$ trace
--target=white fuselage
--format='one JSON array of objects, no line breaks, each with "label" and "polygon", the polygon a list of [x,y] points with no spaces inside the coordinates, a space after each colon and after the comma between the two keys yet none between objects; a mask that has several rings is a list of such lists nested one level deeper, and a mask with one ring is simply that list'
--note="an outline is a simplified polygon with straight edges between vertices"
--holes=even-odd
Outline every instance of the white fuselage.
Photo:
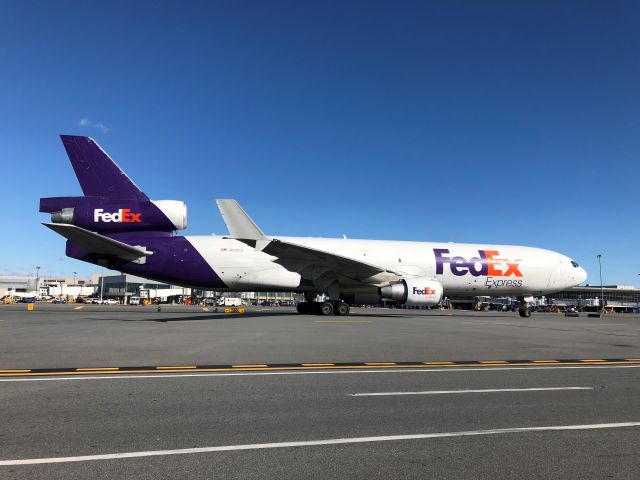
[{"label": "white fuselage", "polygon": [[[464,295],[513,296],[541,295],[580,284],[588,278],[586,272],[568,257],[553,251],[530,247],[499,245],[343,239],[296,237],[272,237],[288,242],[385,268],[392,272],[357,281],[347,278],[340,279],[342,292],[375,292],[378,287],[402,276],[426,277],[438,280],[442,285],[446,296]],[[223,237],[187,236],[188,241],[192,244],[232,291],[323,291],[321,282],[314,289],[314,278],[322,275],[322,269],[313,266],[316,271],[305,271],[304,259],[293,272],[279,264],[277,258],[262,252],[240,241]]]}]

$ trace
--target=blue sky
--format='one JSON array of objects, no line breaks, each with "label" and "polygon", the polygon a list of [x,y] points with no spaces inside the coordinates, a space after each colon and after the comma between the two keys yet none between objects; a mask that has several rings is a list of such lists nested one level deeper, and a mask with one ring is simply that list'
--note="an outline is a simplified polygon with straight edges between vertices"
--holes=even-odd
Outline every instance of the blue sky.
[{"label": "blue sky", "polygon": [[0,245],[0,273],[31,273],[38,264],[43,274],[93,273],[98,268],[64,257],[64,240],[39,224],[49,218],[38,212],[38,197],[81,194],[57,134],[91,135],[153,199],[183,199],[189,204],[189,234],[226,233],[213,199],[235,197],[267,234],[523,244],[548,248],[568,254],[586,267],[592,283],[598,283],[596,254],[603,254],[605,283],[640,283],[639,221],[640,135],[640,8],[637,2],[259,2],[37,2],[5,1],[0,8],[0,159],[4,176],[0,190],[4,221]]}]

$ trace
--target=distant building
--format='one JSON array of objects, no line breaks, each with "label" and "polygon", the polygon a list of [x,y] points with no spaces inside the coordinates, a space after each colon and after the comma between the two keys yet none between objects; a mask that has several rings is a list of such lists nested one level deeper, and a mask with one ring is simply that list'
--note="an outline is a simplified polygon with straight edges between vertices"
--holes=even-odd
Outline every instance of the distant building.
[{"label": "distant building", "polygon": [[[600,286],[590,285],[585,285],[554,293],[546,296],[548,304],[562,306],[574,306],[587,309],[597,309],[601,307],[601,290]],[[602,288],[604,296],[605,306],[613,309],[617,311],[630,312],[640,310],[640,288],[626,285],[607,285]]]},{"label": "distant building", "polygon": [[36,278],[32,276],[0,276],[0,297],[9,296],[37,296],[37,291]]},{"label": "distant building", "polygon": [[175,286],[127,274],[118,275],[104,276],[99,282],[97,287],[96,296],[104,298],[112,298],[128,304],[130,296],[137,296],[143,298],[159,299],[164,302],[173,300],[179,303],[183,301],[185,297],[191,295],[191,289],[186,287]]},{"label": "distant building", "polygon": [[44,277],[39,278],[32,276],[0,276],[0,297],[6,296],[27,297],[37,297],[75,298],[79,296],[90,296],[95,292],[97,287],[86,279],[78,278]]},{"label": "distant building", "polygon": [[94,294],[97,287],[87,279],[79,278],[41,277],[39,280],[38,297],[44,297],[65,298],[67,299],[90,296]]}]

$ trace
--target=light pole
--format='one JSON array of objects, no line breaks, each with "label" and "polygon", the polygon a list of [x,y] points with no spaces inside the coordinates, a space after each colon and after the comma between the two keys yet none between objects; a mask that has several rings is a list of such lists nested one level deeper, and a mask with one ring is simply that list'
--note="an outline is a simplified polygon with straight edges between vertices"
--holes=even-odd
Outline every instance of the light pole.
[{"label": "light pole", "polygon": [[600,254],[597,255],[597,256],[599,264],[600,287],[601,291],[600,304],[600,308],[601,314],[604,314],[604,295],[603,291],[602,270],[601,259],[602,255]]},{"label": "light pole", "polygon": [[100,302],[102,305],[103,299],[104,281],[104,267],[102,267],[101,272],[101,277],[100,296]]},{"label": "light pole", "polygon": [[39,271],[41,267],[40,266],[36,266],[36,298],[39,297]]}]

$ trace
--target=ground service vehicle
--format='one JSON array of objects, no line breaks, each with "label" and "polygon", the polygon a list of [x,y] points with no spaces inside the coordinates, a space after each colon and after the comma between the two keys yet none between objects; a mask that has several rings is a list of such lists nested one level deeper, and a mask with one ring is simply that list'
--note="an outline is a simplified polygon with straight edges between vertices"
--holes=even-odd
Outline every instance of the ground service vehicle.
[{"label": "ground service vehicle", "polygon": [[241,298],[231,297],[223,297],[218,300],[218,306],[232,307],[235,306],[242,306],[242,300]]}]

